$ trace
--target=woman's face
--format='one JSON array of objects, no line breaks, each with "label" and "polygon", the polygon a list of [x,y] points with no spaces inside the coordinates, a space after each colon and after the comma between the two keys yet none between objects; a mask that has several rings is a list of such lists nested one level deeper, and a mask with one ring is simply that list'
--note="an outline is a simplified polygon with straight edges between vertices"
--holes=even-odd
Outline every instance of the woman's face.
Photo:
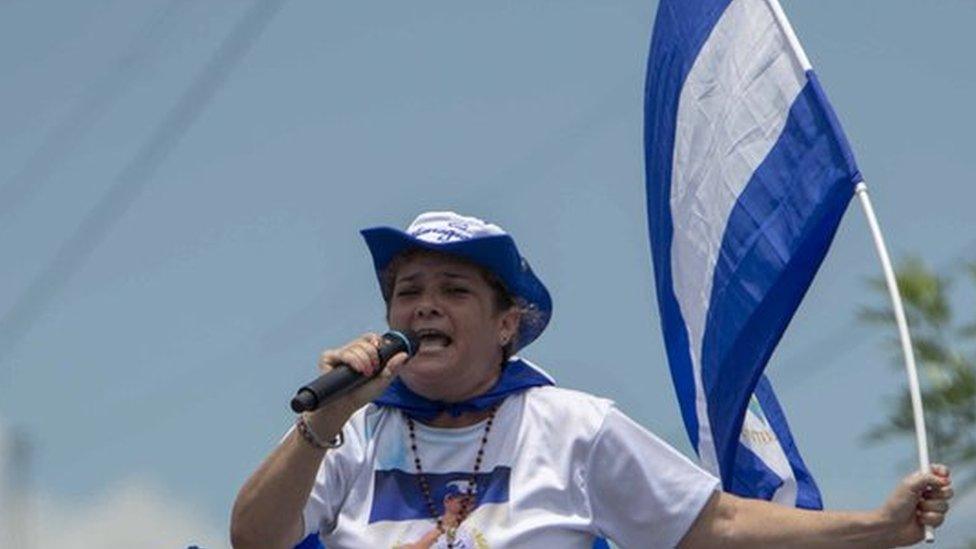
[{"label": "woman's face", "polygon": [[507,311],[496,311],[494,292],[478,268],[465,261],[433,253],[418,253],[403,262],[397,271],[390,299],[388,318],[391,329],[410,329],[417,334],[420,342],[417,353],[400,371],[400,376],[411,389],[429,398],[450,401],[460,401],[477,395],[492,387],[500,371],[503,344],[513,337],[517,328],[518,314],[514,308]]}]

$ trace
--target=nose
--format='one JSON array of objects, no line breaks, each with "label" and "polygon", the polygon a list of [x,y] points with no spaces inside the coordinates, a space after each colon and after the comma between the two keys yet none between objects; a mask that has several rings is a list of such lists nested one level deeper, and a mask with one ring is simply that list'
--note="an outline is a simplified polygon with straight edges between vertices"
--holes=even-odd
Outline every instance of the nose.
[{"label": "nose", "polygon": [[441,315],[441,310],[433,298],[426,292],[423,297],[415,309],[414,314],[419,319],[427,319]]},{"label": "nose", "polygon": [[420,319],[426,319],[433,318],[441,315],[441,313],[438,307],[432,303],[423,303],[419,304],[415,310],[415,316]]}]

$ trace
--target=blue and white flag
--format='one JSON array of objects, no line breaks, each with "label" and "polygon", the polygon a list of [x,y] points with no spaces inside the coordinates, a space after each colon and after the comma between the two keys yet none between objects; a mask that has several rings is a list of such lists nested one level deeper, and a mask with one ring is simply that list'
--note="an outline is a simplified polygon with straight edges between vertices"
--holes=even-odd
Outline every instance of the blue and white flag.
[{"label": "blue and white flag", "polygon": [[649,55],[645,95],[645,145],[648,218],[658,300],[671,372],[687,431],[703,465],[720,476],[726,492],[807,508],[822,508],[820,493],[795,447],[784,416],[763,371],[829,247],[860,175],[849,147],[826,97],[776,0],[660,0]]}]

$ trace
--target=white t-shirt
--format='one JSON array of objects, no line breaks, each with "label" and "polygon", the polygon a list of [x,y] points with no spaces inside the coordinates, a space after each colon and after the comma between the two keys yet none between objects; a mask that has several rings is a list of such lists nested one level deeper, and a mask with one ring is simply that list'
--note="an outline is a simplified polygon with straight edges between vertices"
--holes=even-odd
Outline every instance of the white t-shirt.
[{"label": "white t-shirt", "polygon": [[[483,548],[522,547],[591,548],[595,537],[608,538],[623,548],[672,547],[678,543],[718,486],[719,481],[616,409],[611,401],[571,390],[547,386],[533,388],[506,399],[498,410],[484,450],[484,456],[476,484],[477,504],[455,533],[455,546]],[[427,498],[420,489],[404,416],[396,409],[370,405],[358,411],[344,427],[345,445],[326,454],[304,511],[305,537],[317,532],[327,548],[396,547],[417,542],[437,527]],[[434,428],[415,422],[418,452],[436,512],[445,513],[446,484],[470,480],[486,422],[458,429]],[[442,535],[433,547],[447,546]]]}]

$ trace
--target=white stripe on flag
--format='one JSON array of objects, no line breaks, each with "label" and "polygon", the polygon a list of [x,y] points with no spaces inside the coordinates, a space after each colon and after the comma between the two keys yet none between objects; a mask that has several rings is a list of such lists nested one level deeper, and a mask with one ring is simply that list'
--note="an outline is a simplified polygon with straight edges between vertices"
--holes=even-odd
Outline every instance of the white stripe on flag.
[{"label": "white stripe on flag", "polygon": [[806,82],[805,72],[791,55],[769,6],[762,0],[733,0],[719,19],[689,72],[679,98],[674,151],[670,203],[674,225],[671,253],[672,271],[683,275],[674,279],[675,295],[687,327],[697,394],[696,410],[699,422],[699,455],[706,468],[718,475],[716,451],[711,434],[701,376],[701,351],[716,262],[729,216],[740,193],[776,142],[785,124],[791,105]]}]

